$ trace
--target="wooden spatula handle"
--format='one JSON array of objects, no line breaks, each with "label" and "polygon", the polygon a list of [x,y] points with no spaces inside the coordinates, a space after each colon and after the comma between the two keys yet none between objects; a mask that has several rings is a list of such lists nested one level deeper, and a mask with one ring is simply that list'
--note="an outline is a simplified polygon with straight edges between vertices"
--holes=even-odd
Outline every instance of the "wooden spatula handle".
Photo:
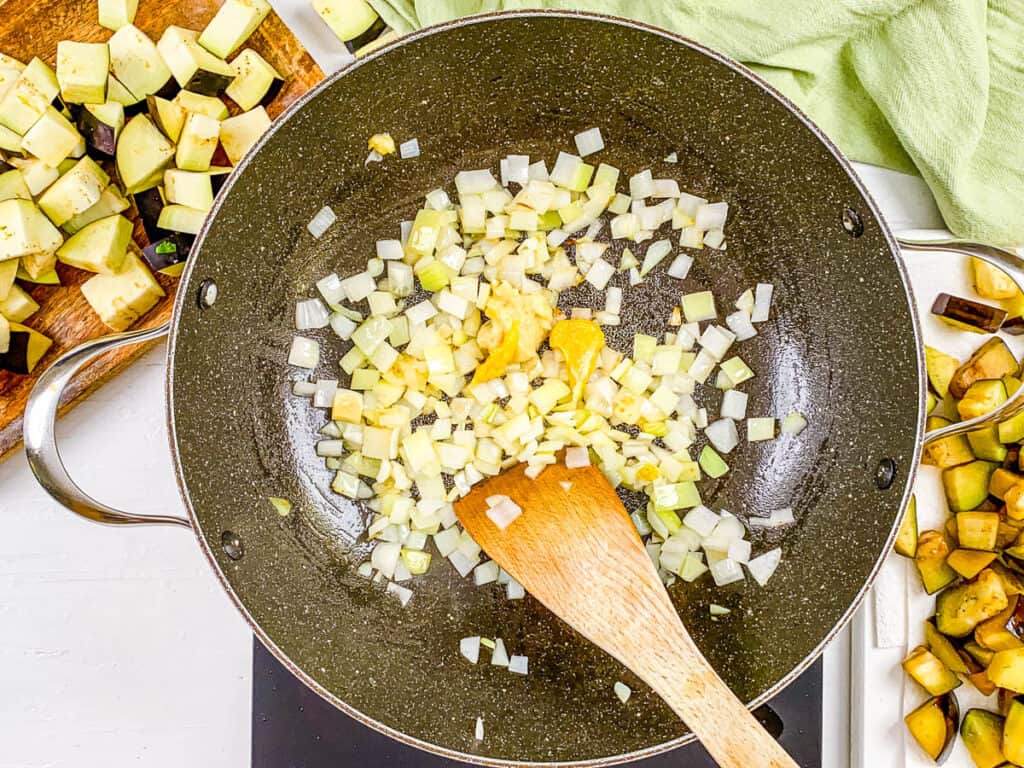
[{"label": "wooden spatula handle", "polygon": [[763,727],[718,675],[701,653],[679,620],[674,618],[679,630],[664,635],[648,647],[645,660],[631,659],[630,667],[656,691],[698,737],[710,754],[722,768],[799,768],[797,763]]}]

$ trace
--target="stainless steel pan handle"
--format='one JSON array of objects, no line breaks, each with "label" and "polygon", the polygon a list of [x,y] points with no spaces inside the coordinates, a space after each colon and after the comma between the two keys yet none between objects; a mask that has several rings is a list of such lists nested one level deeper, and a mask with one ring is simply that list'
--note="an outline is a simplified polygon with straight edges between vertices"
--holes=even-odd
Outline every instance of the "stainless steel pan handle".
[{"label": "stainless steel pan handle", "polygon": [[29,397],[24,414],[23,439],[30,468],[41,485],[55,500],[78,515],[95,522],[107,524],[167,524],[191,528],[190,522],[184,517],[157,515],[136,515],[113,508],[94,499],[80,489],[68,473],[61,458],[55,435],[56,417],[62,393],[75,373],[84,365],[101,354],[121,346],[157,339],[168,334],[169,325],[165,324],[155,328],[118,333],[87,342],[65,353],[40,376]]},{"label": "stainless steel pan handle", "polygon": [[[897,240],[903,249],[909,251],[944,251],[978,258],[1002,270],[1024,291],[1024,262],[1011,251],[997,247],[957,240],[952,238],[933,239],[922,239],[901,237]],[[995,424],[1018,414],[1024,410],[1024,387],[1022,387],[1004,403],[992,411],[969,420],[952,424],[925,434],[924,441],[926,445],[947,437],[962,434]]]}]

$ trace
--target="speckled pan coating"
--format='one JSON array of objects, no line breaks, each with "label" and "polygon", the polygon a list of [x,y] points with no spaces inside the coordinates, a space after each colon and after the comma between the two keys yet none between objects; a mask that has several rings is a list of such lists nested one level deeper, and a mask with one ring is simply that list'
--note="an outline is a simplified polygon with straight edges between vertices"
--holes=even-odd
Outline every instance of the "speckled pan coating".
[{"label": "speckled pan coating", "polygon": [[[786,558],[765,589],[677,585],[671,592],[688,627],[715,667],[743,700],[762,702],[810,663],[859,600],[891,538],[917,455],[922,395],[916,321],[894,246],[869,199],[835,149],[795,110],[746,71],[679,37],[624,21],[574,14],[533,12],[470,19],[411,36],[336,75],[294,109],[233,180],[183,278],[170,357],[170,408],[181,487],[207,553],[233,598],[262,638],[301,678],[345,711],[401,739],[457,758],[486,762],[614,762],[656,752],[691,738],[669,710],[630,674],[528,600],[507,603],[497,588],[475,588],[443,564],[410,585],[416,594],[406,610],[354,574],[354,565],[369,549],[359,538],[367,513],[329,492],[330,474],[313,453],[322,415],[288,393],[299,372],[286,366],[294,303],[326,272],[352,273],[362,267],[377,239],[398,236],[397,221],[410,217],[427,190],[449,184],[457,168],[492,167],[509,151],[552,160],[558,150],[573,151],[572,134],[599,125],[609,148],[597,157],[632,174],[653,163],[655,176],[673,175],[685,189],[730,202],[729,246],[726,252],[702,251],[686,283],[657,277],[626,293],[627,325],[608,336],[622,350],[639,329],[660,332],[680,292],[708,288],[729,301],[757,280],[776,283],[774,318],[741,352],[759,376],[751,387],[750,415],[807,414],[811,425],[803,434],[739,449],[728,458],[734,470],[705,494],[711,505],[744,514],[792,505],[800,522],[785,533],[753,534],[756,551],[781,543]],[[458,638],[478,634],[503,637],[510,652],[530,655],[530,675],[523,677],[458,657]],[[381,130],[420,141],[422,157],[364,166],[367,136]],[[304,225],[327,202],[340,218],[323,240],[314,243]],[[320,376],[333,376],[344,345],[323,332]],[[875,489],[874,469],[885,456],[895,459],[898,479],[887,491]],[[215,279],[220,298],[203,311],[194,299],[201,281]],[[844,205],[860,212],[864,236],[853,238],[840,225]],[[239,535],[246,554],[233,561],[221,549],[223,531]],[[295,511],[282,520],[265,500],[270,495],[292,498]],[[621,678],[637,691],[625,707],[614,697],[611,685]],[[728,618],[712,623],[706,607],[711,600],[733,609]],[[487,739],[473,741],[475,717],[485,718]],[[678,166],[659,161],[676,150]]]}]

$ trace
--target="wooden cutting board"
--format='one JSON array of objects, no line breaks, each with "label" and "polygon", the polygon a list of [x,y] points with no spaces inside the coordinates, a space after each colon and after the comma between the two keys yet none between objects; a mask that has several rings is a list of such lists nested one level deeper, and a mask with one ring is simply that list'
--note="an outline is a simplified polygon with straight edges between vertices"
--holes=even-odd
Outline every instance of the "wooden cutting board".
[{"label": "wooden cutting board", "polygon": [[[21,376],[0,370],[0,462],[21,445],[23,410],[37,375],[62,353],[83,342],[113,332],[98,319],[77,288],[92,274],[58,263],[61,286],[44,286],[22,283],[42,308],[25,322],[55,341],[33,375]],[[63,39],[86,42],[104,42],[113,33],[97,25],[95,0],[0,0],[0,51],[26,62],[36,55],[54,66],[57,43]],[[268,110],[273,118],[325,76],[281,20],[272,12],[245,45],[254,48],[286,78],[284,88]],[[220,6],[219,0],[183,0],[179,2],[141,0],[135,23],[155,41],[170,24],[201,30]],[[139,344],[111,351],[82,370],[64,393],[63,413],[146,351],[152,344]],[[159,325],[170,319],[177,279],[156,275],[168,295],[132,328],[145,328]],[[132,209],[136,239],[140,246],[147,244],[136,214]]]}]

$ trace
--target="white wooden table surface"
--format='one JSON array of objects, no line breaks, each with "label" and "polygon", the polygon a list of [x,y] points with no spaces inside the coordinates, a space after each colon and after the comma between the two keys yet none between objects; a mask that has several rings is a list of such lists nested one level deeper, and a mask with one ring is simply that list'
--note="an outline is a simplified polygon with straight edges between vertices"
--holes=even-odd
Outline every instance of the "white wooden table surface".
[{"label": "white wooden table surface", "polygon": [[[246,625],[226,599],[188,531],[165,528],[120,529],[83,522],[53,503],[34,482],[21,453],[0,466],[0,756],[0,768],[84,768],[138,764],[153,768],[245,768],[250,760],[251,638]],[[137,512],[179,512],[181,508],[171,469],[163,400],[163,347],[151,352],[60,422],[61,448],[71,472],[86,491],[107,502]],[[903,767],[902,728],[901,678],[890,669],[900,652],[868,650],[867,664],[872,696],[858,751],[873,768]],[[850,636],[846,631],[826,653],[824,767],[843,768],[849,764],[851,711],[848,704]],[[927,191],[918,179],[861,166],[860,170],[895,229],[942,226]],[[326,72],[347,62],[347,55],[302,0],[278,0],[273,4]],[[911,256],[910,265],[916,292],[926,304],[938,289],[967,291],[965,272],[949,256]],[[960,339],[926,317],[926,335],[933,340],[944,334],[954,354],[977,339]],[[970,765],[961,758],[946,764],[952,768]]]}]

